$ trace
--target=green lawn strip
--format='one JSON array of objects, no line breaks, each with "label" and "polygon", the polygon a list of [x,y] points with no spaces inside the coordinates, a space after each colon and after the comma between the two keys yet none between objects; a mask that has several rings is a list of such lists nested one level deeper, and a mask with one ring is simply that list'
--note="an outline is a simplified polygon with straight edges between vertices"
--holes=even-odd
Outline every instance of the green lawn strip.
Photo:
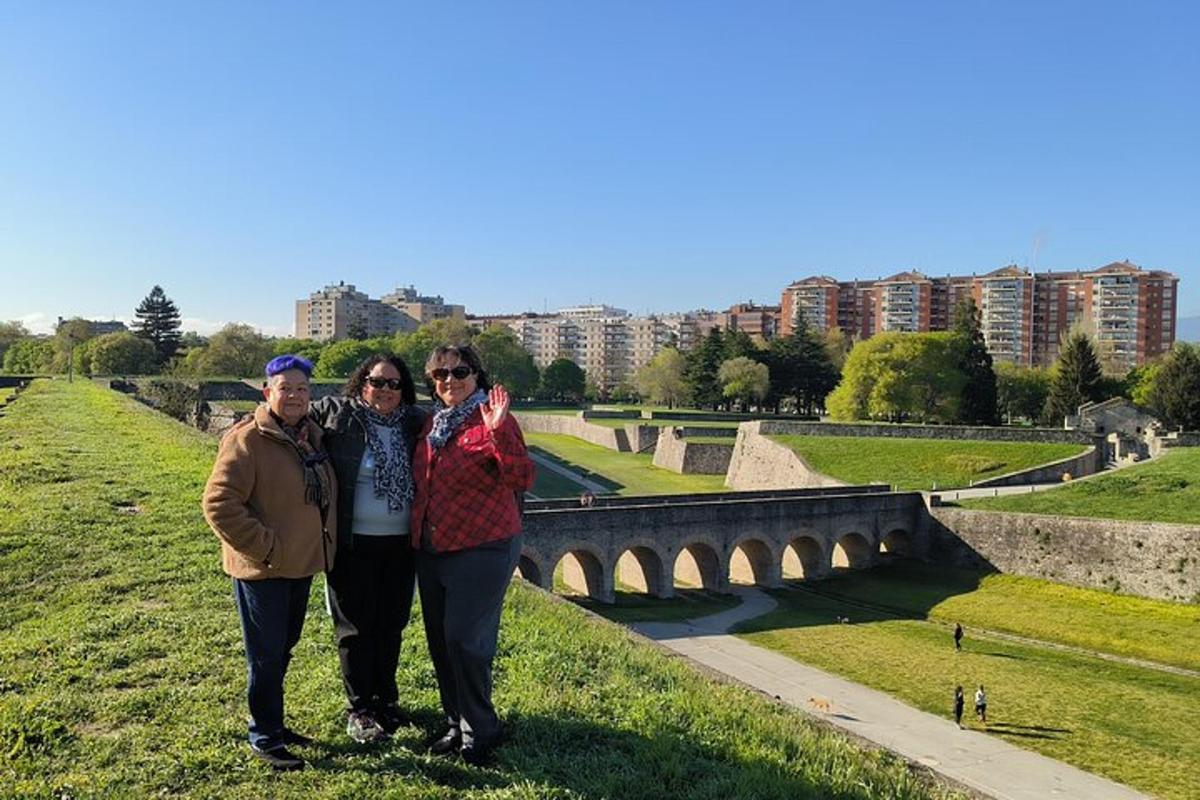
[{"label": "green lawn strip", "polygon": [[736,429],[738,422],[711,421],[705,420],[690,421],[680,420],[646,419],[631,419],[599,418],[587,420],[588,422],[605,427],[622,429],[631,424],[649,427],[678,427]]},{"label": "green lawn strip", "polygon": [[535,483],[531,493],[542,499],[577,497],[585,491],[585,486],[557,472],[539,465],[535,472]]},{"label": "green lawn strip", "polygon": [[1200,606],[1126,596],[1012,575],[988,574],[912,562],[903,563],[852,574],[842,573],[814,585],[816,590],[863,602],[889,607],[919,619],[926,618],[945,624],[947,633],[956,621],[966,626],[969,638],[972,627],[1001,632],[1200,671]]},{"label": "green lawn strip", "polygon": [[985,510],[1192,524],[1200,524],[1200,448],[1177,448],[1151,461],[1042,492],[962,501],[961,506]]},{"label": "green lawn strip", "polygon": [[419,720],[381,747],[355,746],[344,734],[344,703],[333,640],[318,578],[310,602],[308,621],[287,680],[289,724],[321,742],[304,750],[312,768],[279,776],[252,759],[245,743],[245,666],[229,581],[220,571],[217,542],[202,520],[197,503],[215,452],[215,441],[116,393],[85,383],[37,382],[0,422],[0,783],[5,797],[450,798],[571,798],[748,797],[921,798],[941,796],[917,781],[896,757],[866,752],[751,693],[716,683],[607,625],[518,582],[505,605],[496,675],[496,702],[512,733],[494,769],[480,770],[425,754],[424,742],[441,724],[434,676],[425,649],[418,611],[407,631],[398,678],[403,703]]},{"label": "green lawn strip", "polygon": [[259,401],[243,400],[218,400],[210,402],[230,409],[235,411],[250,412],[254,411],[260,403]]},{"label": "green lawn strip", "polygon": [[[955,653],[951,638],[941,628],[913,620],[897,620],[829,599],[785,590],[775,593],[781,605],[775,612],[741,625],[739,635],[753,643],[893,695],[923,711],[950,718],[954,686],[961,683],[968,697],[968,717],[974,687],[984,683],[989,695],[989,733],[1007,741],[1165,798],[1194,798],[1200,790],[1200,734],[1193,721],[1200,712],[1200,680],[1042,647],[1001,641],[973,642],[961,653]],[[838,616],[848,616],[854,624],[836,624]]]},{"label": "green lawn strip", "polygon": [[908,439],[876,437],[776,435],[768,437],[791,448],[819,472],[852,484],[884,482],[905,490],[945,489],[968,486],[972,482],[1038,466],[1082,453],[1086,448],[1080,445],[960,440]]},{"label": "green lawn strip", "polygon": [[607,481],[615,493],[625,495],[663,494],[728,491],[722,475],[681,475],[652,465],[653,456],[649,454],[621,453],[569,436],[557,434],[525,433],[525,438],[530,445],[561,460],[593,480]]}]

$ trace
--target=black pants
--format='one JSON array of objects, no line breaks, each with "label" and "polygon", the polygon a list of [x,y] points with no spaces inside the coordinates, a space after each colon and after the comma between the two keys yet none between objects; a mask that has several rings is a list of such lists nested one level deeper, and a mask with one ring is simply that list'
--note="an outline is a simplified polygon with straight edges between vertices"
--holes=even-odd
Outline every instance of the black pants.
[{"label": "black pants", "polygon": [[414,563],[413,552],[407,536],[359,536],[353,538],[352,546],[338,549],[334,568],[328,576],[328,600],[334,623],[342,677],[350,709],[360,711],[396,702],[398,694],[395,678],[404,629],[409,621],[414,591]]},{"label": "black pants", "polygon": [[441,554],[417,552],[417,565],[422,611],[431,658],[435,668],[442,705],[450,726],[461,731],[464,744],[491,739],[499,733],[500,723],[491,701],[492,685],[492,664],[496,651],[503,599],[520,555],[520,535],[512,539],[454,552]]}]

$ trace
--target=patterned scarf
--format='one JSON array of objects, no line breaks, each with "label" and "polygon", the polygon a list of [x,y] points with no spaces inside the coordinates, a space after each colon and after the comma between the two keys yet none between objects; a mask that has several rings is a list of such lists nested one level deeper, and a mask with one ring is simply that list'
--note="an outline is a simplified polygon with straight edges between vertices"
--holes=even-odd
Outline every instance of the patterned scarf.
[{"label": "patterned scarf", "polygon": [[436,410],[433,417],[432,427],[428,437],[429,442],[435,450],[441,449],[468,417],[478,408],[487,401],[487,394],[483,389],[479,389],[461,403],[452,407],[446,407],[439,398],[435,402]]},{"label": "patterned scarf", "polygon": [[[401,406],[386,415],[382,415],[365,404],[356,403],[358,411],[362,413],[361,421],[366,432],[366,440],[375,462],[374,492],[377,497],[386,498],[389,511],[396,512],[411,505],[413,498],[413,483],[408,449],[403,430],[404,410]],[[376,426],[388,428],[390,448],[384,445]]]},{"label": "patterned scarf", "polygon": [[332,490],[331,482],[328,473],[321,467],[329,458],[327,452],[315,449],[309,441],[309,429],[307,421],[302,419],[297,426],[288,425],[273,412],[269,415],[276,421],[283,432],[296,449],[301,459],[305,482],[305,503],[319,507],[324,515],[331,502]]}]

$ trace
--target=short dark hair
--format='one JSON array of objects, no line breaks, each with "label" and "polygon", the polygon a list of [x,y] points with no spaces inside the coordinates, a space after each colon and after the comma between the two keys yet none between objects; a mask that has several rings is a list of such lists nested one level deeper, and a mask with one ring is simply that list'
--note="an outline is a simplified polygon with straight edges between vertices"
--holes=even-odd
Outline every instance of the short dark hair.
[{"label": "short dark hair", "polygon": [[426,383],[432,397],[436,397],[436,390],[435,383],[430,376],[430,372],[447,358],[457,356],[458,360],[472,369],[477,377],[477,388],[487,391],[491,389],[492,383],[477,352],[471,345],[443,345],[434,349],[427,360],[424,369]]},{"label": "short dark hair", "polygon": [[416,400],[415,385],[411,372],[403,360],[399,356],[381,353],[376,353],[363,360],[356,368],[349,378],[342,393],[347,397],[360,398],[368,375],[377,364],[386,362],[392,365],[400,375],[402,404],[415,406]]}]

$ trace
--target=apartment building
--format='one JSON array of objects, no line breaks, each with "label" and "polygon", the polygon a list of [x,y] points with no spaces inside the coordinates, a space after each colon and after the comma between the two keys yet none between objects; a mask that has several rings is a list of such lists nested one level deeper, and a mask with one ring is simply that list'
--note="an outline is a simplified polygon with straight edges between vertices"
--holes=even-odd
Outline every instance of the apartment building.
[{"label": "apartment building", "polygon": [[353,285],[339,282],[313,293],[306,299],[296,301],[295,338],[309,338],[321,341],[344,339],[354,335],[370,337],[414,330],[424,322],[443,317],[465,318],[464,307],[445,304],[441,297],[426,297],[418,295],[414,288],[400,289],[381,300],[372,299]]},{"label": "apartment building", "polygon": [[1094,269],[1033,274],[1012,264],[982,275],[931,278],[917,271],[906,271],[878,281],[835,282],[824,275],[793,282],[783,290],[781,332],[790,334],[795,313],[802,313],[817,329],[828,330],[836,326],[852,338],[863,339],[882,331],[925,332],[952,328],[955,308],[963,298],[972,297],[980,310],[983,336],[994,359],[1024,365],[1051,365],[1057,358],[1061,339],[1072,326],[1081,325],[1095,334],[1102,357],[1112,369],[1126,369],[1143,364],[1172,348],[1175,338],[1178,278],[1169,272],[1143,269],[1125,260]]},{"label": "apartment building", "polygon": [[748,302],[731,306],[722,316],[720,323],[725,330],[739,330],[747,334],[761,343],[774,337],[780,325],[781,306],[761,306]]}]

